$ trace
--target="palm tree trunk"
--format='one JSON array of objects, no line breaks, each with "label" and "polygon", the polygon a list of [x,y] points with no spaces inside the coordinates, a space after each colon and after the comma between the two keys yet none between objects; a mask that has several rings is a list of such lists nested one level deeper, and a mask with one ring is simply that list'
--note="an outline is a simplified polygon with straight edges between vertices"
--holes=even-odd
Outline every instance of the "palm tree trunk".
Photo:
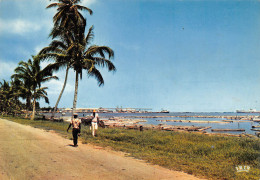
[{"label": "palm tree trunk", "polygon": [[75,87],[74,98],[73,103],[72,116],[73,118],[73,114],[76,109],[77,100],[78,90],[78,73],[76,70],[76,74]]},{"label": "palm tree trunk", "polygon": [[67,66],[65,78],[64,82],[63,87],[58,98],[54,109],[52,115],[54,117],[57,110],[57,107],[61,98],[63,93],[66,86],[68,74],[69,68],[69,66]]},{"label": "palm tree trunk", "polygon": [[34,91],[33,105],[33,110],[31,118],[31,120],[34,120],[35,115],[36,101],[36,92]]},{"label": "palm tree trunk", "polygon": [[26,99],[26,107],[29,112],[30,109],[30,97],[27,96]]},{"label": "palm tree trunk", "polygon": [[33,96],[32,94],[29,98],[29,104],[28,115],[26,116],[29,116],[31,111],[32,111],[33,101],[32,103]]},{"label": "palm tree trunk", "polygon": [[26,103],[27,111],[25,115],[25,118],[28,118],[30,110],[31,102],[31,96],[29,97],[28,95],[26,98]]}]

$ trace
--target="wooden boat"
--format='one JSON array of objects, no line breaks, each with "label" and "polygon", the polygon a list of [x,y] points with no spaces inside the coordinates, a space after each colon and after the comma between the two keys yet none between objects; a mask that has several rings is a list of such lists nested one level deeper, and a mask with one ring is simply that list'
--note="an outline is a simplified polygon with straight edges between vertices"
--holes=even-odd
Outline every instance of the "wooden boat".
[{"label": "wooden boat", "polygon": [[212,132],[217,131],[245,131],[245,129],[211,129],[211,131],[214,131]]},{"label": "wooden boat", "polygon": [[252,126],[252,128],[260,128],[260,126]]}]

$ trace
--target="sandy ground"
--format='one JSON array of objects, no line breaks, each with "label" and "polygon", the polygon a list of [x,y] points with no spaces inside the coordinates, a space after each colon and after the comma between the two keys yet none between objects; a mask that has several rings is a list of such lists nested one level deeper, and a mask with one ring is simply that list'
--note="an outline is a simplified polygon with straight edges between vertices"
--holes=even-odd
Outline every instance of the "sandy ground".
[{"label": "sandy ground", "polygon": [[109,179],[113,180],[128,179],[145,179],[149,180],[156,179],[170,179],[179,180],[198,179],[191,175],[176,171],[172,171],[161,167],[149,164],[131,157],[126,157],[124,153],[120,152],[117,152],[88,144],[82,144],[80,143],[78,147],[72,147],[72,141],[61,137],[53,132],[49,132],[39,129],[19,124],[2,119],[0,119],[0,179],[5,180],[46,179],[63,179],[89,179],[91,180],[100,179],[104,180]]}]

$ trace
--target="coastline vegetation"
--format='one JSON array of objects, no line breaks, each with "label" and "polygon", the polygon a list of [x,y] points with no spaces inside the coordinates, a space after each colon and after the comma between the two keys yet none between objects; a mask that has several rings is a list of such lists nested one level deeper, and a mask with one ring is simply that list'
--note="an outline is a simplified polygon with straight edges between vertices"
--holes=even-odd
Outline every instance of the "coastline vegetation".
[{"label": "coastline vegetation", "polygon": [[[141,131],[111,128],[98,129],[98,136],[94,138],[92,136],[88,126],[83,126],[80,140],[84,143],[89,143],[105,147],[112,147],[112,149],[125,152],[136,158],[144,160],[150,163],[155,164],[174,170],[183,171],[187,173],[195,175],[199,177],[213,179],[242,179],[240,180],[253,179],[258,180],[260,176],[260,140],[258,139],[232,137],[209,136],[200,134],[180,132],[174,132],[150,130]],[[66,138],[72,139],[71,133],[66,133],[66,129],[69,123],[57,123],[49,121],[45,121],[40,119],[33,121],[22,118],[7,116],[0,116],[0,117],[19,123],[47,130],[53,130]],[[249,172],[238,172],[236,167],[243,166],[250,167]]]}]

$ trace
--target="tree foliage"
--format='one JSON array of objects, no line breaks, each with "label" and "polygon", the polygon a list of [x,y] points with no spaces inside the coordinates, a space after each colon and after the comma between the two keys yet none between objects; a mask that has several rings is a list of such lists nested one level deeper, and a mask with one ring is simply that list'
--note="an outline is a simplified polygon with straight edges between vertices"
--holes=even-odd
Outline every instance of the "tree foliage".
[{"label": "tree foliage", "polygon": [[15,70],[15,74],[12,75],[12,78],[17,79],[21,82],[23,83],[24,90],[23,88],[21,88],[21,92],[23,92],[23,96],[20,96],[26,98],[27,102],[30,103],[28,107],[32,107],[33,109],[32,119],[34,119],[36,101],[42,98],[44,99],[46,103],[49,103],[49,99],[48,99],[46,90],[49,88],[45,87],[41,87],[42,83],[49,81],[52,79],[58,79],[58,77],[52,75],[53,71],[53,64],[48,65],[42,69],[40,65],[41,61],[39,57],[35,56],[32,56],[33,60],[29,59],[27,62],[21,61],[20,60],[19,65]]},{"label": "tree foliage", "polygon": [[115,71],[116,69],[114,65],[110,60],[114,57],[114,53],[112,49],[106,46],[91,45],[94,36],[93,27],[92,25],[89,29],[87,35],[85,35],[86,24],[86,20],[83,16],[80,11],[85,9],[91,16],[92,10],[86,7],[79,5],[80,0],[58,0],[58,2],[50,4],[47,8],[57,8],[57,12],[53,18],[54,26],[50,34],[53,40],[49,45],[49,46],[42,49],[39,54],[41,59],[54,59],[55,63],[55,71],[65,67],[67,68],[63,87],[54,109],[56,111],[59,101],[65,88],[69,69],[73,69],[76,72],[75,89],[73,105],[73,109],[77,108],[76,107],[76,103],[78,86],[78,77],[79,75],[81,80],[83,71],[87,71],[88,76],[91,76],[97,79],[98,85],[100,86],[104,84],[104,80],[102,75],[98,69],[98,67],[106,67],[110,71]]}]

